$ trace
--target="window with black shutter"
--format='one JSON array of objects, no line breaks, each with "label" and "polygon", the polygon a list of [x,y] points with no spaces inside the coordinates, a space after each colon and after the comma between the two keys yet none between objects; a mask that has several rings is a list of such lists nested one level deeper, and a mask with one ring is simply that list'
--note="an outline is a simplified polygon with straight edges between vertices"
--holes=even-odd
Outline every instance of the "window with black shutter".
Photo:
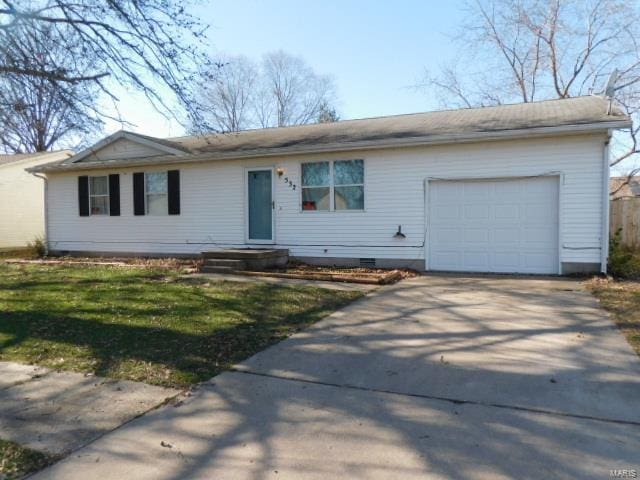
[{"label": "window with black shutter", "polygon": [[179,170],[172,170],[167,172],[168,178],[168,211],[169,215],[180,215],[180,174]]},{"label": "window with black shutter", "polygon": [[79,216],[89,216],[89,176],[78,176],[78,190],[79,212]]},{"label": "window with black shutter", "polygon": [[111,216],[120,216],[120,174],[111,174],[108,179],[109,185],[109,212]]},{"label": "window with black shutter", "polygon": [[145,174],[142,172],[138,172],[133,174],[133,187],[134,215],[138,216],[145,215]]}]

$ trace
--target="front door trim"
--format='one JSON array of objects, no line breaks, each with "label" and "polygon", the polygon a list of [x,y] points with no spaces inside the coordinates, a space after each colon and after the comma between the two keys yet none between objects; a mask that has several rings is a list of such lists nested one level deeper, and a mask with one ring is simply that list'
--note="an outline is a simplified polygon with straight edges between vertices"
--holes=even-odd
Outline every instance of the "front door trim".
[{"label": "front door trim", "polygon": [[[274,166],[266,166],[262,167],[245,167],[244,172],[245,206],[244,210],[245,216],[244,228],[245,232],[245,244],[265,244],[270,245],[275,244],[275,228],[276,224],[275,219],[275,180],[274,176],[275,170]],[[271,218],[272,224],[271,235],[272,239],[253,239],[249,238],[249,187],[249,173],[255,171],[271,171],[271,193],[272,201]]]}]

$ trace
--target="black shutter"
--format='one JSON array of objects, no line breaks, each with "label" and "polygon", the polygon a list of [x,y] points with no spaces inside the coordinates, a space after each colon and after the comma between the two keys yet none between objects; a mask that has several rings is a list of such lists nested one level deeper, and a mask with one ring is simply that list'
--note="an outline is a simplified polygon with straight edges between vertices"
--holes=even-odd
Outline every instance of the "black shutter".
[{"label": "black shutter", "polygon": [[109,192],[110,212],[110,216],[120,216],[120,174],[110,174],[109,177]]},{"label": "black shutter", "polygon": [[89,176],[78,176],[78,191],[79,213],[80,216],[90,216],[89,205]]},{"label": "black shutter", "polygon": [[133,173],[133,191],[134,211],[134,215],[145,215],[145,192],[144,177],[144,173],[140,172],[141,173]]},{"label": "black shutter", "polygon": [[172,170],[167,172],[168,186],[168,211],[169,215],[180,215],[180,174],[179,170]]}]

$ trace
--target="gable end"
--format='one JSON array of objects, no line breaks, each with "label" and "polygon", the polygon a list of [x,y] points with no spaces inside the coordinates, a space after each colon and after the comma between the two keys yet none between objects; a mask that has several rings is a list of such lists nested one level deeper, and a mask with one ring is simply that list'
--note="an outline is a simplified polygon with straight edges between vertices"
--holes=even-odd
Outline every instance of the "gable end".
[{"label": "gable end", "polygon": [[165,141],[128,132],[121,131],[110,136],[72,157],[65,163],[82,163],[99,162],[111,160],[121,160],[147,158],[149,157],[173,155],[183,155],[188,152],[178,146],[172,146]]}]

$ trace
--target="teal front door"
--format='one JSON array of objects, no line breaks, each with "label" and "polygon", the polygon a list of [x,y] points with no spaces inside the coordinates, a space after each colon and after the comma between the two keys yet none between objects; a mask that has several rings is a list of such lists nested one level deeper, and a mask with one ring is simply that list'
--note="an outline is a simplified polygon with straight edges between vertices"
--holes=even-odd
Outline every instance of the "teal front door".
[{"label": "teal front door", "polygon": [[248,177],[247,181],[248,189],[248,240],[267,243],[273,241],[273,206],[272,183],[272,172],[270,168],[267,170],[249,170],[247,173]]}]

